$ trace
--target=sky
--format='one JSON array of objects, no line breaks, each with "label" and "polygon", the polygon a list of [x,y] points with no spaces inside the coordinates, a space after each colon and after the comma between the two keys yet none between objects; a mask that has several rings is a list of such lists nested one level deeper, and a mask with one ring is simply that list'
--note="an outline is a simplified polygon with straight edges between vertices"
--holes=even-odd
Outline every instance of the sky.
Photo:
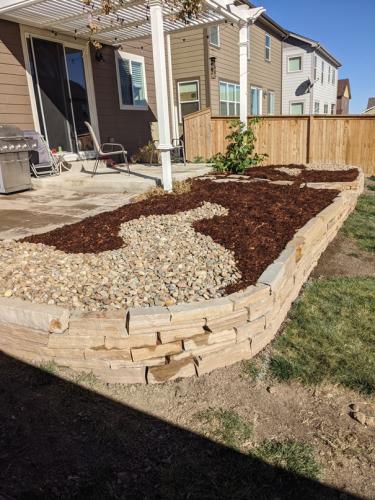
[{"label": "sky", "polygon": [[368,97],[375,97],[375,0],[313,0],[309,2],[301,0],[256,0],[251,3],[266,8],[266,13],[279,24],[285,28],[318,41],[341,62],[342,66],[339,70],[339,78],[350,78],[352,98],[350,102],[350,113],[361,113],[367,106]]}]

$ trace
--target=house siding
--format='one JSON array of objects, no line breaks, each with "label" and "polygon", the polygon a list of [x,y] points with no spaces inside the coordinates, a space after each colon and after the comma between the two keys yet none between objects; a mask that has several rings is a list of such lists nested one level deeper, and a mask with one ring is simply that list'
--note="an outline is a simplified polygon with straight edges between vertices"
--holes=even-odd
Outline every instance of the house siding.
[{"label": "house siding", "polygon": [[34,128],[31,104],[28,88],[19,26],[18,24],[0,19],[0,123],[12,124],[24,129]]},{"label": "house siding", "polygon": [[[202,110],[210,105],[213,116],[218,115],[220,111],[219,88],[219,82],[223,81],[239,84],[239,27],[230,23],[219,23],[220,48],[209,43],[206,29],[201,28],[183,33],[171,35],[171,44],[175,103],[178,104],[177,87],[178,82],[183,80],[198,79],[200,86],[200,106]],[[266,28],[261,21],[251,27],[250,37],[250,58],[248,68],[249,75],[248,82],[248,91],[250,97],[250,85],[260,86],[264,90],[272,90],[275,94],[275,114],[281,114],[282,76],[282,38]],[[265,33],[270,34],[272,51],[271,61],[265,61]],[[216,76],[212,78],[210,68],[210,57],[216,57]],[[267,114],[267,99],[263,99],[263,114]],[[189,49],[187,54],[186,43]]]},{"label": "house siding", "polygon": [[[178,117],[179,119],[178,83],[182,81],[198,80],[199,84],[199,90],[200,110],[205,108],[209,105],[208,88],[207,90],[206,51],[205,47],[206,41],[206,30],[199,28],[177,33],[170,35],[173,84],[174,101],[178,111]],[[180,131],[182,131],[182,127],[180,123]]]},{"label": "house siding", "polygon": [[122,51],[144,57],[148,103],[149,108],[147,111],[141,110],[121,110],[120,108],[115,57],[115,48],[108,46],[103,47],[102,51],[104,62],[98,62],[95,58],[95,50],[91,48],[91,56],[95,95],[100,136],[102,142],[106,142],[113,138],[116,142],[120,142],[131,154],[149,142],[155,136],[156,108],[154,74],[153,68],[151,38],[144,39],[122,44]]},{"label": "house siding", "polygon": [[[250,86],[260,87],[264,91],[272,90],[275,94],[275,114],[281,114],[282,84],[282,42],[281,37],[275,34],[264,25],[261,18],[254,25],[250,26],[250,54],[248,70]],[[267,33],[271,38],[271,61],[265,60],[265,37]],[[263,97],[262,108],[262,114],[267,116],[267,103],[268,97]]]},{"label": "house siding", "polygon": [[[319,101],[320,107],[319,114],[324,114],[324,105],[328,104],[328,114],[331,114],[331,104],[336,107],[337,93],[338,71],[327,59],[318,54],[310,45],[297,41],[283,42],[283,87],[282,110],[282,114],[290,114],[290,106],[292,102],[304,102],[304,114],[314,114],[314,103]],[[302,56],[302,72],[288,73],[288,58],[291,56]],[[308,81],[314,82],[314,60],[315,54],[317,57],[317,79],[312,88],[311,92],[306,92],[306,85]],[[328,68],[336,70],[335,85],[328,81]],[[321,72],[322,60],[324,63],[324,84],[321,83]]]},{"label": "house siding", "polygon": [[[210,44],[207,38],[206,42],[208,46],[208,58],[212,57],[216,57],[216,78],[212,78],[209,73],[211,105],[212,115],[219,115],[219,82],[222,81],[239,84],[239,51],[238,47],[239,39],[239,31],[237,26],[233,26],[229,23],[223,23],[219,25],[220,47],[216,47]],[[208,71],[210,74],[210,70],[208,67]]]}]

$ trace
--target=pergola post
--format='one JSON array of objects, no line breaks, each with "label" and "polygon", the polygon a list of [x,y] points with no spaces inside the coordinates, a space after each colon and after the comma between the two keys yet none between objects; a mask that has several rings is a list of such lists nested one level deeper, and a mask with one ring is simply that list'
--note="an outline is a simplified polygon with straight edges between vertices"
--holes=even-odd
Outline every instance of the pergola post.
[{"label": "pergola post", "polygon": [[240,120],[247,128],[248,104],[248,26],[246,22],[241,22],[239,25],[239,58],[240,80]]},{"label": "pergola post", "polygon": [[156,100],[159,136],[159,142],[158,149],[161,155],[163,186],[165,191],[169,192],[172,191],[172,181],[171,160],[170,151],[172,147],[171,143],[169,113],[166,62],[162,4],[161,0],[150,0],[150,15],[152,42],[155,83]]}]

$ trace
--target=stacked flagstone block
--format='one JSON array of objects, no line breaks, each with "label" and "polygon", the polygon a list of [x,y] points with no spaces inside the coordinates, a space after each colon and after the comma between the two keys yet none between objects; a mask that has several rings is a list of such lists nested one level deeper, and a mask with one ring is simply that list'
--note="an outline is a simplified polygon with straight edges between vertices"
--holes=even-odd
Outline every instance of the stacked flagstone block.
[{"label": "stacked flagstone block", "polygon": [[257,283],[241,291],[222,298],[165,307],[135,308],[91,313],[72,311],[60,307],[30,303],[19,299],[6,298],[0,299],[0,350],[19,359],[38,363],[52,359],[57,365],[80,371],[89,371],[108,383],[158,383],[183,377],[198,376],[256,355],[274,338],[290,307],[323,252],[356,204],[357,198],[363,190],[364,177],[361,172],[356,182],[349,187],[341,184],[341,192],[330,205],[299,230],[277,259],[264,271]]}]

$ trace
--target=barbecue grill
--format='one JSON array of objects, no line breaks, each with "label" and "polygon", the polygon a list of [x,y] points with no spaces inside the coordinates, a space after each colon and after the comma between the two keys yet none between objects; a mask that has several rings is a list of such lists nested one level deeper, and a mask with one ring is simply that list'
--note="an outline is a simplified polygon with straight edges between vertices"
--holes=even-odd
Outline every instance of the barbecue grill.
[{"label": "barbecue grill", "polygon": [[29,189],[31,189],[31,181],[29,163],[29,151],[35,149],[36,145],[35,141],[29,139],[25,139],[21,130],[17,127],[10,125],[0,125],[0,193],[4,194]]}]

